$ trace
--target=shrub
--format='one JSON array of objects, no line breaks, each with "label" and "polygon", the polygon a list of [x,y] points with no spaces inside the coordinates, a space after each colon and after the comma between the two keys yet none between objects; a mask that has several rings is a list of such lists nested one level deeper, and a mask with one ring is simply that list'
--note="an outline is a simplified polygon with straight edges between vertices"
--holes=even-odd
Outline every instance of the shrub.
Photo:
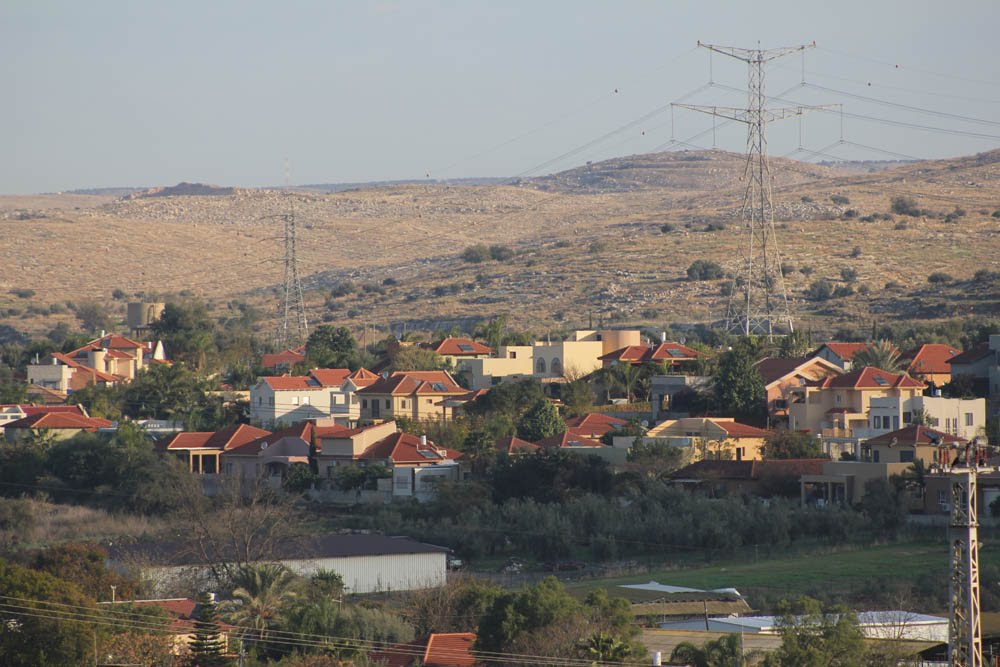
[{"label": "shrub", "polygon": [[461,256],[464,261],[471,263],[479,263],[491,259],[490,248],[484,244],[479,244],[467,247],[462,253]]},{"label": "shrub", "polygon": [[725,225],[720,222],[709,222],[704,229],[705,233],[706,232],[720,231],[725,230]]},{"label": "shrub", "polygon": [[870,293],[870,289],[868,285],[864,284],[857,286],[857,292],[862,295],[867,295]]},{"label": "shrub", "polygon": [[814,200],[811,196],[805,195],[801,197],[801,202],[804,203],[812,203]]},{"label": "shrub", "polygon": [[15,296],[19,298],[26,299],[33,297],[36,293],[34,290],[25,288],[17,288],[10,291]]},{"label": "shrub", "polygon": [[825,279],[814,280],[805,291],[806,297],[813,301],[825,301],[829,299],[833,296],[833,286],[831,282]]},{"label": "shrub", "polygon": [[556,242],[555,245],[556,248],[565,248],[570,247],[574,244],[571,241],[564,239]]},{"label": "shrub", "polygon": [[905,230],[909,228],[909,225],[907,221],[900,221],[894,225],[894,229],[897,230]]},{"label": "shrub", "polygon": [[937,271],[930,274],[927,279],[929,283],[934,284],[945,284],[950,283],[954,280],[952,276],[944,272]]},{"label": "shrub", "polygon": [[501,245],[491,245],[489,249],[491,258],[496,261],[507,261],[513,258],[515,254],[512,248]]},{"label": "shrub", "polygon": [[117,288],[112,291],[111,295],[113,299],[118,300],[122,300],[126,298],[126,294],[121,288]]},{"label": "shrub", "polygon": [[608,248],[607,242],[600,240],[595,240],[589,245],[588,252],[592,254],[596,254],[602,252]]},{"label": "shrub", "polygon": [[791,263],[783,262],[780,267],[781,272],[783,276],[787,276],[795,271],[795,267]]},{"label": "shrub", "polygon": [[1000,218],[1000,209],[997,209],[999,210],[995,210],[992,214],[992,217],[996,218]]},{"label": "shrub", "polygon": [[351,308],[346,313],[347,317],[352,318],[358,317],[362,314],[361,310],[355,308]]},{"label": "shrub", "polygon": [[331,290],[330,297],[337,298],[346,296],[356,291],[357,287],[351,280],[346,280],[336,284]]},{"label": "shrub", "polygon": [[391,277],[387,277],[389,278],[385,278],[382,282],[382,285],[387,286],[394,286],[398,284],[397,280]]},{"label": "shrub", "polygon": [[833,297],[838,298],[849,296],[854,294],[854,289],[852,285],[851,284],[839,286],[833,291]]},{"label": "shrub", "polygon": [[666,223],[660,226],[660,232],[665,234],[674,231],[674,227],[671,223]]},{"label": "shrub", "polygon": [[689,280],[713,280],[723,278],[725,274],[721,266],[712,260],[694,260],[688,268],[686,272]]},{"label": "shrub", "polygon": [[844,211],[843,216],[846,219],[850,219],[854,218],[858,216],[858,211],[855,209],[848,209]]},{"label": "shrub", "polygon": [[916,199],[907,196],[899,195],[892,198],[891,203],[891,209],[893,213],[915,217],[920,216],[923,212],[919,207]]},{"label": "shrub", "polygon": [[807,276],[811,275],[814,271],[813,267],[806,265],[807,266],[802,266],[799,270],[802,275]]},{"label": "shrub", "polygon": [[857,258],[861,257],[862,253],[860,246],[855,246],[852,250],[850,254],[851,259],[852,258]]},{"label": "shrub", "polygon": [[897,290],[902,288],[902,284],[897,281],[891,280],[886,282],[884,286],[884,290]]},{"label": "shrub", "polygon": [[842,268],[840,272],[841,278],[844,282],[850,283],[856,280],[858,276],[858,270],[851,268]]},{"label": "shrub", "polygon": [[836,205],[847,205],[851,203],[848,197],[842,195],[836,194],[830,196],[831,202]]}]

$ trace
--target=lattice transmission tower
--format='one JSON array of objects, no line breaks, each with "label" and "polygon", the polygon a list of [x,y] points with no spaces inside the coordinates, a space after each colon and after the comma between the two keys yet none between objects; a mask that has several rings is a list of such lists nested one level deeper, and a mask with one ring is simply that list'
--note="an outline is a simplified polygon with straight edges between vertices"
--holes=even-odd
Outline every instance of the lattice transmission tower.
[{"label": "lattice transmission tower", "polygon": [[749,70],[748,101],[746,108],[679,104],[673,106],[710,114],[746,124],[748,128],[746,161],[743,178],[745,186],[741,212],[744,234],[738,253],[739,265],[735,274],[724,324],[727,331],[744,335],[772,335],[793,332],[793,326],[781,266],[781,262],[774,222],[771,175],[768,161],[766,130],[768,122],[802,114],[805,110],[819,107],[802,106],[783,108],[766,108],[764,65],[775,59],[812,48],[815,44],[770,49],[733,47],[705,44],[698,41],[699,46],[747,63]]},{"label": "lattice transmission tower", "polygon": [[[279,306],[279,323],[274,342],[279,349],[291,348],[305,342],[308,337],[308,328],[305,310],[303,290],[298,271],[297,249],[296,218],[291,193],[285,192],[288,199],[288,211],[280,216],[284,223],[284,276],[283,297]],[[285,171],[286,189],[290,179],[288,164],[286,160]]]}]

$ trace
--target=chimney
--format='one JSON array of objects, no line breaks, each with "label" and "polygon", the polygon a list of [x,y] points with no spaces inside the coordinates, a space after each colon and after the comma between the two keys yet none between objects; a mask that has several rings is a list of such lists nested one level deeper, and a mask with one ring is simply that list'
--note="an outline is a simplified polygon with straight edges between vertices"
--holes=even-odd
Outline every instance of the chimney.
[{"label": "chimney", "polygon": [[106,332],[103,328],[100,332],[100,338],[104,339],[103,338],[106,336]]},{"label": "chimney", "polygon": [[425,435],[421,435],[420,438],[420,446],[424,448],[428,447],[427,446],[427,436]]},{"label": "chimney", "polygon": [[666,333],[665,331],[661,331],[661,337],[660,335],[661,343],[665,343],[667,338]]}]

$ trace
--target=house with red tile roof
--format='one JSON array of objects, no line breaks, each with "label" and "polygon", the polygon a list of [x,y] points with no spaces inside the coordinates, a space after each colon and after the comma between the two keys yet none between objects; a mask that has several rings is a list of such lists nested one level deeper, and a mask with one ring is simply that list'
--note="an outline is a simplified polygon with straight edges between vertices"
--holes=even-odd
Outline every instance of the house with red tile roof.
[{"label": "house with red tile roof", "polygon": [[938,387],[948,383],[951,378],[951,369],[950,360],[959,355],[961,351],[951,346],[943,344],[924,344],[914,350],[910,350],[902,354],[900,358],[901,363],[905,365],[905,370],[910,376],[921,380],[926,384]]},{"label": "house with red tile roof", "polygon": [[109,428],[113,425],[110,420],[88,417],[74,412],[36,412],[36,413],[8,423],[3,427],[5,436],[8,441],[14,443],[37,437],[49,437],[56,440],[68,439],[82,432],[96,433],[100,428]]},{"label": "house with red tile roof", "polygon": [[418,421],[439,420],[450,420],[452,412],[444,402],[448,399],[468,395],[468,390],[460,386],[447,371],[396,371],[357,391],[357,396],[360,400],[360,421],[365,422],[396,419],[402,417]]},{"label": "house with red tile roof", "polygon": [[852,437],[854,429],[864,429],[868,427],[872,399],[895,399],[905,402],[923,394],[924,383],[903,373],[894,373],[871,367],[867,367],[843,374],[807,382],[796,390],[795,397],[789,406],[789,428],[830,437]]},{"label": "house with red tile roof", "polygon": [[390,667],[475,667],[482,664],[472,653],[477,638],[475,633],[432,633],[427,639],[396,645],[371,653],[370,657],[374,663]]},{"label": "house with red tile roof", "polygon": [[306,345],[301,346],[275,353],[263,353],[261,359],[261,367],[266,370],[285,371],[289,371],[296,365],[305,361],[306,357]]},{"label": "house with red tile roof", "polygon": [[800,388],[807,383],[843,373],[840,367],[820,357],[796,357],[792,358],[768,357],[754,363],[764,382],[768,413],[772,425],[788,425],[788,405],[798,397]]},{"label": "house with red tile roof", "polygon": [[462,360],[473,359],[482,359],[491,357],[494,351],[491,347],[475,341],[469,338],[448,337],[439,342],[430,344],[423,344],[422,347],[429,349],[441,356],[450,364],[457,366]]},{"label": "house with red tile roof", "polygon": [[29,364],[28,369],[28,383],[63,392],[71,392],[93,384],[108,386],[121,382],[129,382],[158,356],[162,357],[162,345],[141,342],[116,334],[107,334],[65,354],[53,353],[44,362]]},{"label": "house with red tile roof", "polygon": [[660,365],[669,367],[671,372],[676,372],[690,366],[694,362],[704,357],[702,353],[681,343],[665,341],[657,344],[639,345],[630,345],[600,356],[604,369],[617,363],[628,363],[634,365]]},{"label": "house with red tile roof", "polygon": [[236,424],[214,432],[181,432],[173,434],[157,442],[156,446],[157,450],[174,456],[185,462],[191,473],[215,475],[221,472],[220,459],[222,453],[265,436],[271,432],[246,424]]},{"label": "house with red tile roof", "polygon": [[[172,635],[173,643],[172,655],[178,655],[187,654],[195,637],[195,624],[199,610],[198,601],[188,598],[166,598],[164,599],[129,600],[120,600],[112,602],[99,602],[97,604],[123,612],[128,608],[154,608],[164,612],[169,620],[165,627],[160,623],[157,628]],[[233,626],[219,619],[218,623],[225,654],[229,652],[229,636],[233,630]]]},{"label": "house with red tile roof", "polygon": [[[220,455],[222,470],[226,476],[246,480],[264,481],[275,489],[280,488],[283,478],[294,465],[310,465],[310,454],[314,441],[318,450],[319,444],[316,432],[317,428],[313,422],[304,421],[272,433],[268,433],[248,442],[227,449]],[[331,430],[338,431],[347,427],[335,426]]]},{"label": "house with red tile roof", "polygon": [[30,416],[40,413],[64,413],[75,414],[84,417],[89,417],[85,409],[80,405],[41,405],[19,404],[0,404],[0,428],[8,423]]},{"label": "house with red tile roof", "polygon": [[359,389],[375,383],[379,377],[364,368],[354,371],[344,368],[334,369],[313,369],[303,376],[282,375],[261,377],[250,391],[250,422],[269,428],[310,420],[332,420],[336,423],[347,426],[356,423],[360,416],[360,403],[356,393]]},{"label": "house with red tile roof", "polygon": [[868,343],[862,342],[829,342],[823,344],[809,356],[814,356],[819,357],[839,367],[846,372],[851,371],[853,367],[853,359],[855,355],[863,351],[868,347]]},{"label": "house with red tile roof", "polygon": [[701,460],[688,465],[669,475],[670,482],[689,489],[708,493],[716,497],[733,494],[753,496],[767,496],[782,488],[794,484],[804,475],[821,475],[827,459],[790,459],[786,460],[755,460],[751,461],[719,460]]},{"label": "house with red tile roof", "polygon": [[644,436],[647,440],[665,442],[686,452],[690,461],[697,461],[709,459],[720,460],[748,461],[759,460],[763,458],[766,442],[771,435],[769,431],[738,422],[733,418],[688,417],[679,419],[665,421],[650,428]]},{"label": "house with red tile roof", "polygon": [[568,418],[564,421],[569,429],[588,434],[590,438],[599,439],[608,432],[620,429],[624,427],[629,423],[626,420],[614,417],[601,413],[589,413],[582,416]]},{"label": "house with red tile roof", "polygon": [[503,454],[509,457],[516,457],[536,453],[541,449],[538,445],[516,437],[515,436],[505,438],[501,438],[496,441],[495,447],[498,454]]},{"label": "house with red tile roof", "polygon": [[951,358],[949,362],[952,379],[962,376],[966,379],[970,380],[977,396],[988,398],[988,412],[993,416],[1000,416],[1000,334],[989,335],[988,341],[982,343]]},{"label": "house with red tile roof", "polygon": [[928,468],[934,464],[950,464],[959,450],[963,450],[968,440],[924,426],[911,425],[903,428],[868,439],[862,443],[860,460],[877,463],[912,463],[917,460],[922,461]]}]

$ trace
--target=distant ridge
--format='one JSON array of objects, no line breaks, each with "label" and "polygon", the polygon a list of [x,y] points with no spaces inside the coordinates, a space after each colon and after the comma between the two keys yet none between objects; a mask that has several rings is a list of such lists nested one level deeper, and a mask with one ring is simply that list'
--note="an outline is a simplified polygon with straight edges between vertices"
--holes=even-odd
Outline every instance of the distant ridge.
[{"label": "distant ridge", "polygon": [[158,187],[128,194],[124,198],[142,198],[176,196],[226,196],[234,194],[236,188],[197,183],[181,182],[174,186]]}]

